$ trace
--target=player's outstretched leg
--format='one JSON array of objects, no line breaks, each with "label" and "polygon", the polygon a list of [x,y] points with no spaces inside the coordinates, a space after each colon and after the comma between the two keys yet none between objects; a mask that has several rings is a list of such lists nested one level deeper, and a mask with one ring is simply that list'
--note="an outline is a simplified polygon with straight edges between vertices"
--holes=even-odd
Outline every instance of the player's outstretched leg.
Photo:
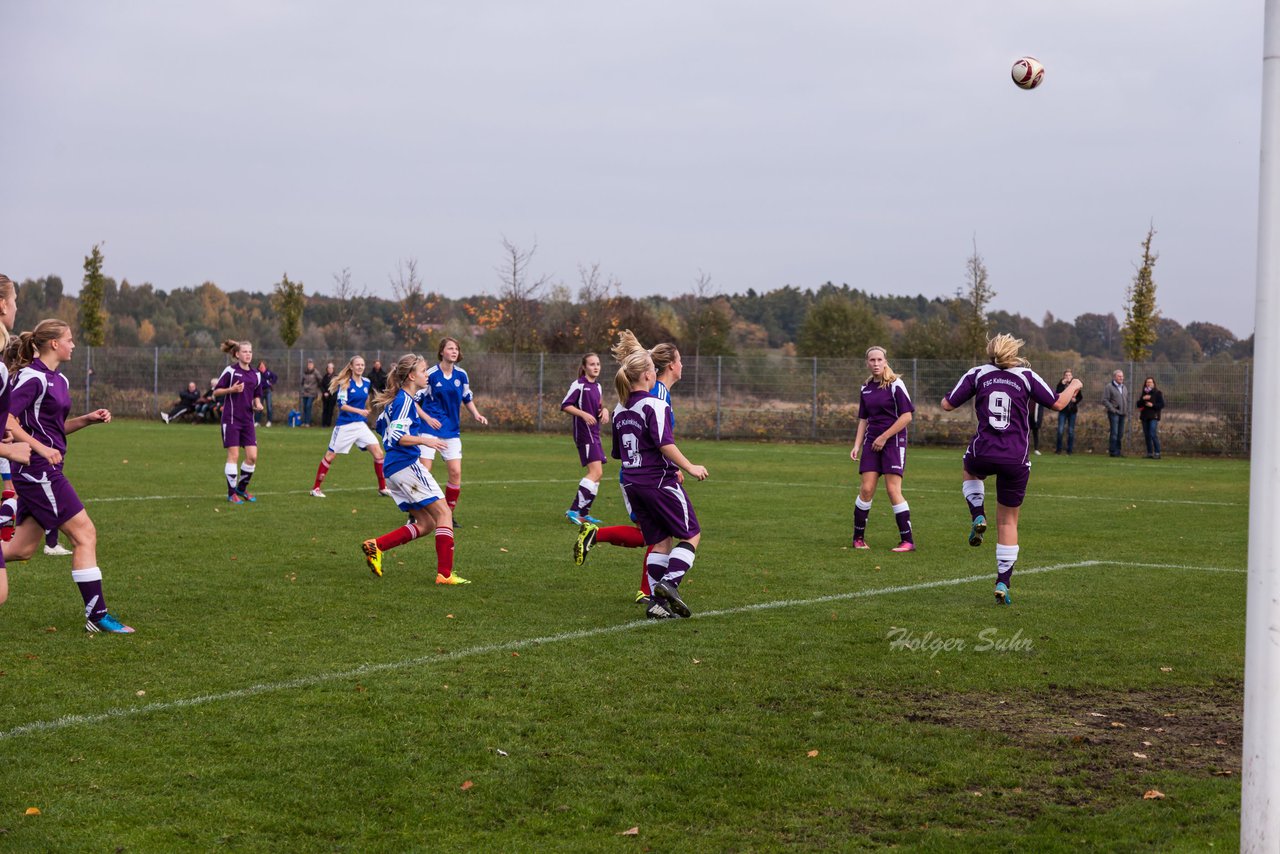
[{"label": "player's outstretched leg", "polygon": [[587,556],[596,543],[598,527],[588,522],[581,522],[579,531],[574,546],[574,564],[580,566],[584,564]]}]

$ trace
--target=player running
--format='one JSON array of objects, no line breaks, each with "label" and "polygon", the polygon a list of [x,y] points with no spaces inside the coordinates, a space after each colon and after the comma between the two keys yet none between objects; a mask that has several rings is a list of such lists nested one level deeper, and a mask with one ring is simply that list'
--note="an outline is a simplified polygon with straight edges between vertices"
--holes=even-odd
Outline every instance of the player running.
[{"label": "player running", "polygon": [[369,427],[366,420],[371,412],[370,395],[372,391],[371,381],[364,376],[365,360],[360,356],[354,356],[331,381],[327,391],[337,395],[338,416],[326,451],[318,468],[310,495],[319,498],[326,497],[321,487],[337,454],[348,454],[353,445],[360,450],[368,450],[371,456],[380,494],[389,496],[384,473],[384,453],[379,439]]},{"label": "player running", "polygon": [[400,358],[388,376],[386,389],[374,397],[374,407],[385,407],[379,423],[384,424],[383,446],[386,452],[384,467],[389,491],[400,509],[410,514],[410,522],[375,539],[367,539],[362,545],[367,564],[375,575],[382,576],[382,555],[386,551],[416,539],[428,530],[434,530],[437,559],[436,584],[461,585],[471,582],[453,573],[454,539],[452,514],[438,485],[423,462],[419,447],[424,446],[439,450],[446,446],[446,441],[430,434],[430,427],[415,403],[415,396],[428,385],[427,361],[417,354],[407,354]]},{"label": "player running", "polygon": [[963,457],[963,493],[971,513],[970,546],[980,546],[986,529],[984,479],[995,474],[997,494],[997,581],[994,592],[997,604],[1009,605],[1011,578],[1018,555],[1018,521],[1030,474],[1029,449],[1029,411],[1032,401],[1057,411],[1062,410],[1083,385],[1076,377],[1058,394],[1039,376],[1019,354],[1024,341],[1002,333],[988,341],[987,350],[991,363],[968,370],[941,402],[942,409],[952,411],[972,397],[979,426]]}]

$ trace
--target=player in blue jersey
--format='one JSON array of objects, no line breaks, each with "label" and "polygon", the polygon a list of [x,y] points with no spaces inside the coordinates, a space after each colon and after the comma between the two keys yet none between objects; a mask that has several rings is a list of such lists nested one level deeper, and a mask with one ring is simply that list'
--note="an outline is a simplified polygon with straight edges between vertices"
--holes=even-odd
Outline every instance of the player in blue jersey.
[{"label": "player in blue jersey", "polygon": [[586,474],[580,481],[574,500],[565,515],[576,525],[585,521],[598,526],[602,521],[590,515],[591,507],[598,493],[605,458],[600,437],[600,424],[609,422],[609,412],[602,402],[602,392],[598,379],[601,372],[601,361],[597,353],[588,353],[581,359],[579,376],[571,385],[561,405],[561,410],[573,416],[572,430],[575,446],[579,454],[581,465],[587,469]]},{"label": "player in blue jersey", "polygon": [[[4,529],[9,534],[3,538],[7,542],[13,535],[12,518],[17,512],[16,494],[12,487],[8,463],[11,459],[21,463],[30,462],[31,447],[24,443],[9,444],[0,440],[0,456],[5,464],[4,499],[5,511],[10,517],[10,525]],[[0,351],[7,351],[10,337],[9,332],[15,322],[17,305],[17,287],[8,276],[0,274]],[[4,362],[0,361],[0,425],[5,425],[5,429],[0,431],[0,435],[6,432],[9,419],[9,371]],[[0,554],[0,605],[6,601],[8,593],[7,573],[2,554]]]},{"label": "player in blue jersey", "polygon": [[904,383],[888,364],[885,348],[873,345],[866,352],[866,362],[870,375],[861,389],[856,436],[850,457],[859,464],[860,485],[855,504],[853,527],[853,549],[868,549],[864,534],[878,480],[883,476],[900,535],[900,543],[891,551],[906,552],[915,551],[908,504],[902,494],[902,480],[904,475],[907,444],[907,427],[912,419],[914,409]]},{"label": "player in blue jersey", "polygon": [[360,356],[354,356],[331,381],[327,391],[336,395],[338,414],[328,447],[318,468],[311,495],[318,498],[326,497],[321,487],[337,454],[347,454],[353,446],[361,450],[368,450],[371,456],[380,494],[388,496],[384,472],[384,453],[379,439],[368,426],[366,420],[371,413],[372,382],[364,376],[365,360]]},{"label": "player in blue jersey", "polygon": [[[237,504],[256,501],[256,497],[248,491],[248,485],[256,469],[257,449],[254,413],[263,409],[259,374],[251,367],[253,348],[250,342],[227,339],[221,349],[236,360],[224,368],[213,390],[213,396],[222,400],[221,430],[226,456],[224,470],[230,503]],[[245,458],[237,473],[240,451],[243,447]]]},{"label": "player in blue jersey", "polygon": [[454,542],[452,514],[438,485],[423,462],[420,447],[442,450],[447,442],[430,434],[431,428],[415,402],[415,395],[428,385],[427,360],[415,354],[407,354],[400,358],[388,376],[386,389],[374,396],[374,407],[384,407],[379,422],[384,428],[382,444],[386,454],[385,465],[388,489],[400,509],[410,514],[412,521],[377,538],[364,541],[362,547],[367,564],[375,575],[382,576],[382,553],[413,540],[430,530],[434,530],[437,564],[436,584],[459,585],[470,583],[453,572]]},{"label": "player in blue jersey", "polygon": [[970,546],[981,546],[986,528],[984,479],[995,474],[997,494],[997,581],[994,594],[998,604],[1009,604],[1012,572],[1019,554],[1018,521],[1030,474],[1029,447],[1029,410],[1033,401],[1059,412],[1068,405],[1083,384],[1075,377],[1058,395],[1019,354],[1024,342],[1006,333],[991,338],[986,348],[991,363],[970,369],[941,401],[942,410],[951,411],[973,397],[978,428],[963,457],[963,493],[971,513]]},{"label": "player in blue jersey", "polygon": [[679,584],[693,564],[701,532],[692,504],[682,484],[681,469],[701,481],[709,475],[705,467],[691,463],[674,444],[669,407],[650,392],[658,376],[651,357],[642,350],[624,357],[614,382],[621,402],[614,411],[612,456],[621,462],[623,490],[646,544],[652,547],[646,561],[652,596],[646,612],[649,618],[688,617],[691,612],[678,593]]},{"label": "player in blue jersey", "polygon": [[[426,414],[441,423],[440,428],[431,428],[431,434],[445,441],[444,447],[439,450],[447,465],[446,502],[451,510],[456,509],[461,487],[461,466],[460,413],[464,404],[478,424],[487,425],[489,420],[478,411],[474,402],[467,373],[457,366],[463,356],[457,339],[445,337],[440,343],[437,354],[438,364],[428,371],[428,383],[424,390],[429,394],[419,394],[419,400]],[[429,472],[437,449],[431,446],[424,446],[422,454]]]}]

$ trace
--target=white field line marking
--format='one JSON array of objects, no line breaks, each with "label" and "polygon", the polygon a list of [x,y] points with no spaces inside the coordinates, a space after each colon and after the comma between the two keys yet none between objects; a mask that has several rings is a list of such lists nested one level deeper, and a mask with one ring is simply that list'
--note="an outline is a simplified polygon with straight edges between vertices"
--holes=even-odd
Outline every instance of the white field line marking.
[{"label": "white field line marking", "polygon": [[[1146,496],[1135,498],[1130,498],[1032,493],[1038,499],[1136,503],[1224,507],[1246,507],[1248,502],[1233,502],[1155,498]],[[207,493],[192,495],[168,495],[92,497],[88,500],[92,503],[139,501],[216,500],[218,496],[211,491]],[[790,488],[795,489],[856,490],[856,483],[836,484],[781,482],[768,482],[751,480],[751,485]],[[562,478],[544,479],[482,480],[468,480],[466,485],[475,486],[546,484],[564,485],[570,482]],[[325,493],[374,492],[373,486],[324,488]],[[912,487],[907,491],[930,494],[960,494],[958,485],[955,490]],[[272,492],[254,492],[255,495],[270,496],[309,495],[309,489]],[[731,481],[737,483],[744,483],[748,481]]]},{"label": "white field line marking", "polygon": [[[447,653],[416,657],[395,662],[363,664],[349,669],[256,685],[236,690],[132,707],[118,708],[102,713],[82,715],[67,715],[56,719],[30,722],[0,732],[0,741],[77,726],[93,724],[277,692],[310,687],[331,682],[502,652],[515,651],[535,646],[590,638],[636,630],[645,630],[661,625],[666,621],[640,620],[609,626],[467,648]],[[992,575],[988,574],[843,593],[801,600],[780,600],[698,613],[692,619],[706,619],[790,607],[799,607],[953,586],[976,582],[991,582]],[[1216,572],[1247,573],[1245,569],[1165,564],[1144,564],[1099,560],[1085,561],[1031,568],[1018,571],[1019,577],[1063,570],[1109,565],[1134,568],[1175,569]]]}]

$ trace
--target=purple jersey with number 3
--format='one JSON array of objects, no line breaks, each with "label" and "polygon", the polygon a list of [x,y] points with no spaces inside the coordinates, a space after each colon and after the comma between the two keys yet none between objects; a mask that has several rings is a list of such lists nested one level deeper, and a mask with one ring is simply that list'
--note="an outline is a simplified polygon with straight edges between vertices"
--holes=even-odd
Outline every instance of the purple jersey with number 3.
[{"label": "purple jersey with number 3", "polygon": [[624,484],[634,484],[646,487],[660,487],[677,483],[678,467],[661,453],[662,446],[674,444],[668,413],[669,405],[645,391],[632,391],[625,406],[620,404],[614,411],[612,457],[621,461],[621,479]]},{"label": "purple jersey with number 3", "polygon": [[984,365],[969,370],[945,397],[954,408],[973,398],[979,427],[967,450],[968,455],[989,463],[1027,463],[1029,459],[1029,414],[1032,400],[1052,409],[1058,397],[1044,379],[1027,367],[1001,369],[993,365]]}]

